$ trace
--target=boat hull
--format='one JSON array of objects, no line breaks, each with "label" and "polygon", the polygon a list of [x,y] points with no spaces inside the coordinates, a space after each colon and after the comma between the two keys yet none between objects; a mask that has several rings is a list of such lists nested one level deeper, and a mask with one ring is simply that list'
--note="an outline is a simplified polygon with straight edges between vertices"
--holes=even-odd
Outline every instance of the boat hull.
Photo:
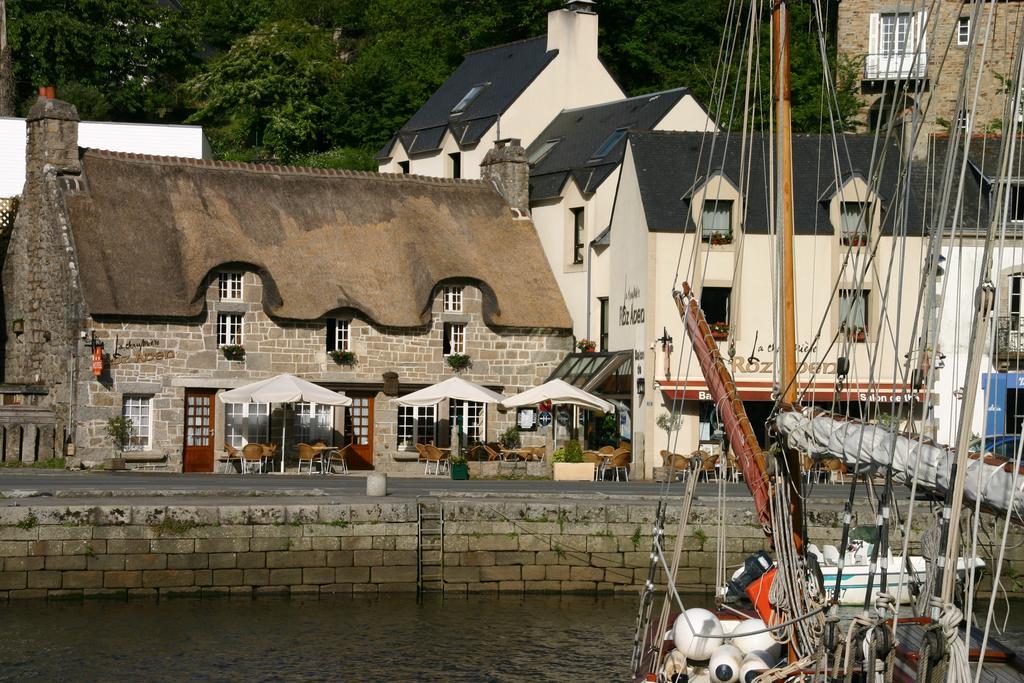
[{"label": "boat hull", "polygon": [[[860,606],[864,604],[868,588],[870,568],[866,563],[844,566],[839,593],[839,605]],[[915,599],[911,592],[905,566],[900,557],[890,559],[885,591],[894,596],[897,604],[909,604]],[[834,566],[826,566],[821,568],[826,595],[831,596],[835,588],[838,568]],[[923,557],[914,556],[910,558],[917,584],[924,582],[926,574],[926,563]],[[960,559],[958,563],[958,581],[962,582],[966,580],[971,564],[970,560]],[[875,599],[880,591],[880,574],[876,567],[873,578],[871,602]],[[976,559],[972,562],[975,569],[975,580],[979,580],[984,563],[981,559]],[[897,567],[901,570],[891,569]]]}]

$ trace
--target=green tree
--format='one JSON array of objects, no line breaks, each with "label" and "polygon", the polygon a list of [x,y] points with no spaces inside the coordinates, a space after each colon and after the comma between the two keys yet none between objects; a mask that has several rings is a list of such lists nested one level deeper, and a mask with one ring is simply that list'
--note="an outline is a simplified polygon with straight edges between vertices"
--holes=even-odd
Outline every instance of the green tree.
[{"label": "green tree", "polygon": [[19,102],[29,98],[40,85],[75,84],[84,88],[95,88],[109,105],[111,117],[130,120],[157,119],[177,108],[176,85],[189,69],[195,50],[195,42],[180,13],[146,0],[9,0],[7,4],[9,37]]},{"label": "green tree", "polygon": [[329,147],[331,135],[328,126],[327,103],[333,100],[346,66],[337,56],[337,49],[330,32],[297,20],[282,20],[262,25],[257,31],[236,41],[230,50],[214,59],[201,74],[190,80],[185,86],[199,108],[188,121],[224,127],[236,145],[249,145],[266,150],[276,158],[286,161],[296,154]]}]

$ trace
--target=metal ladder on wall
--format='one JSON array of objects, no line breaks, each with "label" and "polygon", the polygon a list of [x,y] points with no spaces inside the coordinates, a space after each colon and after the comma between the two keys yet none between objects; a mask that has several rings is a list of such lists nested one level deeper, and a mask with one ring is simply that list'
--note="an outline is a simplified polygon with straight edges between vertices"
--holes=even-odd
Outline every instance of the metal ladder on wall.
[{"label": "metal ladder on wall", "polygon": [[417,496],[417,586],[420,593],[430,591],[442,591],[444,586],[444,513],[442,501],[436,496],[425,496]]}]

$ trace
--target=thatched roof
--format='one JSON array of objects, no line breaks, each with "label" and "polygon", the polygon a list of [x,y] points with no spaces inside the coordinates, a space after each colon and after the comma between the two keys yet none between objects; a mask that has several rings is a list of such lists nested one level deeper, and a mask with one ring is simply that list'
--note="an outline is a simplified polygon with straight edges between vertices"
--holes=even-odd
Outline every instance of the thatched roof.
[{"label": "thatched roof", "polygon": [[489,324],[505,327],[571,328],[571,320],[531,221],[514,220],[506,203],[488,182],[158,157],[86,150],[82,153],[84,182],[65,192],[88,312],[92,315],[190,317],[204,312],[206,276],[225,264],[248,264],[259,272],[264,282],[264,304],[269,314],[286,319],[312,320],[339,309],[356,309],[377,324],[412,328],[429,322],[431,294],[438,283],[455,278],[478,282],[485,293],[484,317]]}]

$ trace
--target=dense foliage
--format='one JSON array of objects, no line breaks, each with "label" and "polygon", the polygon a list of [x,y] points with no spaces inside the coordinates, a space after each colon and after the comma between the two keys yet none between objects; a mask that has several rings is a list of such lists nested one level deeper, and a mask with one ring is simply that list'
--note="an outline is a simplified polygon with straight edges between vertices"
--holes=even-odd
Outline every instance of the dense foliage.
[{"label": "dense foliage", "polygon": [[[246,159],[262,157],[336,167],[374,168],[372,156],[459,64],[465,52],[544,33],[547,12],[562,5],[561,0],[253,0],[188,0],[158,4],[150,0],[7,0],[18,99],[27,107],[39,85],[56,84],[61,96],[76,103],[84,118],[203,123],[219,156]],[[722,110],[711,106],[724,27],[728,26],[728,1],[681,2],[677,0],[600,0],[601,58],[629,95],[687,85],[727,125],[739,125],[730,115],[734,100],[726,96]],[[822,115],[822,68],[809,5],[794,3],[794,126],[799,130],[818,132]],[[859,106],[851,88],[840,89],[840,109],[849,114]],[[763,18],[761,51],[767,48],[767,17]]]}]

